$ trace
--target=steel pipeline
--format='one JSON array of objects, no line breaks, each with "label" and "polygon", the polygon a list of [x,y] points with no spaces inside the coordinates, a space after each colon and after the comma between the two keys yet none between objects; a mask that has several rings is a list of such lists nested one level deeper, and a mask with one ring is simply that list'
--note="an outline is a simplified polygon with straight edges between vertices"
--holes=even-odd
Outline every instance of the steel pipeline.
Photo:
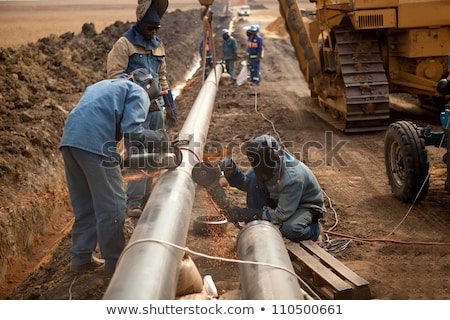
[{"label": "steel pipeline", "polygon": [[260,220],[255,220],[245,225],[240,232],[238,237],[237,244],[238,256],[240,260],[252,261],[258,264],[240,264],[241,296],[243,300],[303,300],[303,294],[301,289],[280,231],[271,222]]},{"label": "steel pipeline", "polygon": [[183,159],[180,165],[175,169],[164,172],[158,179],[127,246],[119,259],[115,272],[103,297],[104,300],[173,300],[175,296],[180,265],[184,251],[167,244],[168,243],[183,247],[185,246],[195,194],[195,184],[191,176],[194,165],[201,161],[206,140],[216,94],[223,69],[223,65],[217,64],[214,71],[210,74],[204,83],[178,136],[178,146],[181,150]]}]

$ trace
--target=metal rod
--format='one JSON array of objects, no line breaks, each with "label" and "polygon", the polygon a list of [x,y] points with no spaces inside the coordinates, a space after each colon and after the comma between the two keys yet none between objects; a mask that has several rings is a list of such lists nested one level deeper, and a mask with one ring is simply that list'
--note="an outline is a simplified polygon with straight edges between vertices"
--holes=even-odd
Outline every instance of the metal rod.
[{"label": "metal rod", "polygon": [[238,237],[237,244],[238,256],[240,260],[251,261],[264,264],[240,264],[241,297],[245,300],[304,300],[303,295],[298,280],[295,276],[295,272],[280,231],[271,222],[260,220],[255,220],[244,226],[240,232]]},{"label": "metal rod", "polygon": [[185,247],[191,214],[195,196],[195,185],[191,176],[193,166],[202,159],[203,153],[220,77],[223,71],[223,66],[218,63],[203,85],[179,134],[179,142],[178,146],[181,150],[183,159],[180,165],[175,169],[164,172],[158,179],[127,246],[119,259],[115,272],[102,299],[109,300],[175,300],[178,274],[184,251],[169,244]]}]

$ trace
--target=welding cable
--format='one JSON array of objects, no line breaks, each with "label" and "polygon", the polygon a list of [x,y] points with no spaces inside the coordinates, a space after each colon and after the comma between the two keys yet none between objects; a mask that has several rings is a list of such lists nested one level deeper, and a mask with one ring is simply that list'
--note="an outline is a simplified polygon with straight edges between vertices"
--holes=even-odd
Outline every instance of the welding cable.
[{"label": "welding cable", "polygon": [[332,241],[329,237],[329,232],[335,229],[339,222],[338,215],[336,211],[333,206],[331,199],[323,189],[322,192],[327,199],[329,208],[332,210],[335,222],[329,229],[325,231],[326,240],[323,241],[318,245],[325,250],[330,253],[335,253],[340,252],[346,249],[350,244],[354,240],[348,238],[332,239]]},{"label": "welding cable", "polygon": [[188,148],[183,147],[179,147],[179,150],[183,150],[188,151],[194,155],[197,160],[197,161],[201,162],[201,158],[199,157],[197,153],[196,153],[192,150]]},{"label": "welding cable", "polygon": [[[235,259],[213,256],[208,255],[203,253],[197,252],[186,247],[183,247],[173,243],[163,240],[151,238],[144,238],[127,245],[122,252],[119,258],[117,263],[119,264],[121,259],[125,254],[128,250],[136,245],[143,243],[154,242],[168,245],[183,251],[191,254],[209,259],[235,263],[246,264],[259,265],[271,267],[275,268],[280,269],[289,273],[294,276],[305,286],[309,293],[302,292],[304,297],[311,293],[317,301],[322,299],[316,294],[314,292],[304,280],[294,272],[284,267],[268,263]],[[301,289],[302,291],[305,289]]]},{"label": "welding cable", "polygon": [[382,238],[362,238],[348,235],[331,231],[327,231],[329,234],[351,239],[355,241],[362,242],[368,242],[372,243],[376,242],[385,243],[404,244],[413,245],[437,246],[450,246],[450,243],[446,242],[433,242],[411,241],[407,241],[397,240]]},{"label": "welding cable", "polygon": [[70,285],[69,290],[69,300],[72,300],[72,289],[74,284],[77,279],[77,276],[75,276]]},{"label": "welding cable", "polygon": [[255,99],[254,108],[256,113],[260,115],[263,119],[270,123],[274,132],[278,138],[278,140],[283,147],[283,148],[287,150],[284,145],[281,138],[279,133],[276,129],[274,123],[269,119],[261,112],[258,109],[257,94],[258,96],[256,89],[253,88],[254,92]]}]

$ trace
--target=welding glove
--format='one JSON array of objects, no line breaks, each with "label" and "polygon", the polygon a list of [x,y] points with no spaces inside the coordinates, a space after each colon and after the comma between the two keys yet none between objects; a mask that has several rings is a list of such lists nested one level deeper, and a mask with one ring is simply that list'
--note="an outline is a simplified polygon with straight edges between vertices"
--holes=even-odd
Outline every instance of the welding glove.
[{"label": "welding glove", "polygon": [[164,129],[152,130],[145,129],[141,134],[140,140],[142,138],[145,148],[150,152],[158,152],[165,151],[169,149],[169,135]]},{"label": "welding glove", "polygon": [[223,171],[225,175],[226,176],[230,176],[234,175],[237,171],[237,167],[234,161],[229,157],[225,157],[224,159],[220,160],[218,164],[222,172]]},{"label": "welding glove", "polygon": [[230,222],[244,222],[246,223],[255,220],[260,220],[262,217],[262,210],[260,209],[243,208],[235,206],[231,206],[226,210],[224,214]]},{"label": "welding glove", "polygon": [[275,209],[275,210],[267,206],[264,206],[262,210],[262,214],[261,218],[262,220],[266,220],[274,224],[282,224],[282,220],[281,220],[283,217],[280,210],[279,209]]}]

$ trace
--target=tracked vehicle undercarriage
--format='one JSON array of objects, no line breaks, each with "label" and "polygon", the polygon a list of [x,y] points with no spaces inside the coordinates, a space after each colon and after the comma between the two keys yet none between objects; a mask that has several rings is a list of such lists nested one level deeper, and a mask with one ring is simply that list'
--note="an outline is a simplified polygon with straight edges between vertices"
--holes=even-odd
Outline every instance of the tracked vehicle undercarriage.
[{"label": "tracked vehicle undercarriage", "polygon": [[310,1],[316,3],[316,10],[309,12],[299,9],[295,0],[279,0],[281,13],[283,17],[298,59],[300,68],[308,82],[312,98],[317,101],[318,113],[335,126],[346,132],[356,132],[377,131],[386,129],[390,122],[389,93],[404,92],[416,95],[424,101],[432,101],[439,104],[442,97],[436,90],[436,84],[440,79],[448,77],[447,57],[450,52],[450,19],[447,14],[450,9],[450,2],[445,0],[429,1],[388,0],[346,0]]}]

